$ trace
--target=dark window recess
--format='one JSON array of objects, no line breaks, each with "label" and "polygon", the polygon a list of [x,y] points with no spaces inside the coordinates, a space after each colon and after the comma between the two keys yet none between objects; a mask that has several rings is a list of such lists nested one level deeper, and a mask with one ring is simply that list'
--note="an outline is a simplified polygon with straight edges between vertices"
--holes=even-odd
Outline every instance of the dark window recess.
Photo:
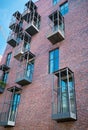
[{"label": "dark window recess", "polygon": [[76,118],[76,100],[75,91],[74,78],[74,74],[70,69],[66,67],[66,68],[61,69],[54,73],[53,78],[53,84],[52,97],[53,101],[52,108],[52,119],[58,121],[58,122],[63,121],[65,121],[76,120],[77,116]]},{"label": "dark window recess", "polygon": [[68,6],[68,2],[67,1],[61,5],[60,6],[60,11],[62,15],[63,15],[67,14],[69,9]]},{"label": "dark window recess", "polygon": [[6,93],[5,97],[6,97],[4,102],[1,104],[0,105],[0,126],[7,126],[5,127],[10,126],[15,126],[16,117],[17,113],[18,106],[20,102],[20,98],[21,94],[20,96],[22,89],[16,86],[14,86],[12,87],[7,89],[8,91]]},{"label": "dark window recess", "polygon": [[9,66],[12,54],[11,52],[9,53],[8,54],[6,60],[6,65]]},{"label": "dark window recess", "polygon": [[58,70],[59,68],[59,49],[54,49],[56,50],[50,51],[49,56],[49,73],[52,73]]},{"label": "dark window recess", "polygon": [[61,0],[53,0],[53,5],[55,5]]},{"label": "dark window recess", "polygon": [[5,83],[7,82],[9,72],[8,74],[8,72],[4,72],[2,81]]}]

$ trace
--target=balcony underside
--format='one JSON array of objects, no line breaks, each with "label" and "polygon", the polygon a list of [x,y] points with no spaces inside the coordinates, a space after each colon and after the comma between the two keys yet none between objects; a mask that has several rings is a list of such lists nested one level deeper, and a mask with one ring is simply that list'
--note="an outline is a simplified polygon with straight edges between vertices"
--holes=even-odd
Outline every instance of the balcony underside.
[{"label": "balcony underside", "polygon": [[23,53],[22,51],[14,55],[14,59],[15,57],[19,62],[21,60]]},{"label": "balcony underside", "polygon": [[39,32],[38,28],[34,25],[33,24],[32,22],[31,24],[29,24],[27,25],[25,31],[26,29],[26,32],[30,34],[32,36]]},{"label": "balcony underside", "polygon": [[15,39],[13,38],[9,40],[7,40],[7,42],[10,46],[15,47],[17,43]]},{"label": "balcony underside", "polygon": [[49,41],[53,44],[57,44],[56,43],[61,41],[64,40],[64,36],[59,29],[58,31],[52,32],[50,34],[49,33],[47,37]]},{"label": "balcony underside", "polygon": [[12,121],[8,119],[9,117],[9,113],[7,112],[1,112],[0,115],[0,126],[8,127],[13,126],[15,126],[15,121]]},{"label": "balcony underside", "polygon": [[2,65],[0,65],[0,70],[5,71],[9,70],[11,68],[4,64]]},{"label": "balcony underside", "polygon": [[73,121],[76,121],[76,116],[73,112],[72,114],[68,113],[65,113],[61,114],[54,114],[52,115],[52,119],[57,121],[58,122]]},{"label": "balcony underside", "polygon": [[18,84],[23,86],[26,85],[27,85],[31,83],[30,79],[26,77],[23,77],[16,80],[17,85]]},{"label": "balcony underside", "polygon": [[0,126],[9,127],[14,127],[15,126],[15,122],[11,121],[3,122],[5,121],[0,121]]}]

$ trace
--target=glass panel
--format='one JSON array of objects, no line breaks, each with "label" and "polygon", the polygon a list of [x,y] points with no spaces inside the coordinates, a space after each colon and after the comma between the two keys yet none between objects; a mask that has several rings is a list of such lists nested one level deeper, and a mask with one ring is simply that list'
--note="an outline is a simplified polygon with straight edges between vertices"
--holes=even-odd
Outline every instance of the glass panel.
[{"label": "glass panel", "polygon": [[51,74],[54,70],[54,61],[52,59],[50,62],[50,72]]},{"label": "glass panel", "polygon": [[32,77],[34,69],[34,63],[29,63],[27,67],[26,73],[26,77],[31,79],[29,80],[32,80]]},{"label": "glass panel", "polygon": [[9,66],[12,53],[10,53],[7,55],[6,64],[8,66]]},{"label": "glass panel", "polygon": [[57,4],[60,0],[53,0],[53,5]]},{"label": "glass panel", "polygon": [[15,121],[16,114],[18,105],[20,101],[20,94],[14,94],[13,101],[11,101],[10,113],[9,120],[11,121]]},{"label": "glass panel", "polygon": [[52,51],[51,51],[49,55],[49,59],[50,57],[49,62],[49,69],[50,71],[49,72],[51,73],[57,70],[58,70],[59,62],[59,51],[60,50],[56,49]]},{"label": "glass panel", "polygon": [[54,66],[54,71],[57,71],[58,69],[59,63],[59,59],[57,59],[59,58],[55,59]]},{"label": "glass panel", "polygon": [[68,13],[68,2],[66,2],[60,6],[60,11],[62,15],[64,15]]},{"label": "glass panel", "polygon": [[4,73],[3,78],[3,80],[6,84],[8,76],[8,72]]},{"label": "glass panel", "polygon": [[49,60],[54,59],[54,51],[51,51],[49,56],[50,58],[51,59]]},{"label": "glass panel", "polygon": [[62,113],[64,113],[68,112],[68,94],[67,81],[66,77],[65,76],[62,80],[61,78],[61,107],[62,111],[61,109]]},{"label": "glass panel", "polygon": [[69,79],[70,94],[70,102],[71,112],[75,113],[75,96],[74,91],[73,80],[71,76]]},{"label": "glass panel", "polygon": [[27,42],[25,42],[24,45],[24,51],[26,51],[30,49],[30,44]]}]

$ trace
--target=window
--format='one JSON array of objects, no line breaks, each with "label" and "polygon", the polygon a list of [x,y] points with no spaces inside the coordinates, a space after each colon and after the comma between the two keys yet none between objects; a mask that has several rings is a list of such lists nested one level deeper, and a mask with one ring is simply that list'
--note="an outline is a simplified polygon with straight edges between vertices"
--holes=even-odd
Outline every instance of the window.
[{"label": "window", "polygon": [[9,66],[11,58],[12,53],[10,53],[12,52],[8,53],[6,61],[6,65]]},{"label": "window", "polygon": [[67,1],[61,5],[60,6],[60,11],[62,15],[64,15],[68,13],[68,2]]},{"label": "window", "polygon": [[32,79],[34,68],[34,61],[32,61],[28,63],[26,72],[26,76],[31,79],[29,80],[32,81]]},{"label": "window", "polygon": [[6,83],[8,78],[8,74],[10,73],[6,72],[3,74],[3,79],[4,83]]},{"label": "window", "polygon": [[20,94],[19,93],[15,93],[13,96],[12,105],[11,103],[10,109],[10,113],[9,120],[14,121],[15,121],[15,118],[17,110],[18,105],[20,102]]},{"label": "window", "polygon": [[53,5],[55,5],[61,0],[53,0]]},{"label": "window", "polygon": [[57,71],[59,67],[59,49],[54,49],[56,50],[50,51],[49,56],[49,73],[51,73]]},{"label": "window", "polygon": [[30,44],[28,42],[24,42],[24,52],[28,51],[29,49],[30,51]]}]

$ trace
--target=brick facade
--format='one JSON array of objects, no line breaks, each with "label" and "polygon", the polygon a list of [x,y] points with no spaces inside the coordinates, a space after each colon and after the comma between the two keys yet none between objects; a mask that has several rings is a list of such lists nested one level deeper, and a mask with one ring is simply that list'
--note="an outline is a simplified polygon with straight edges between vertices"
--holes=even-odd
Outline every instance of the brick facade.
[{"label": "brick facade", "polygon": [[[23,88],[21,96],[21,99],[16,120],[16,124],[15,127],[8,128],[0,127],[0,130],[88,130],[88,22],[87,24],[88,18],[88,1],[86,0],[70,0],[68,1],[69,5],[69,12],[64,16],[65,20],[65,40],[61,41],[54,45],[47,39],[47,33],[49,29],[48,20],[48,16],[55,10],[59,8],[59,4],[60,5],[66,0],[61,0],[57,4],[53,6],[52,4],[52,0],[40,0],[34,4],[38,5],[37,6],[38,8],[38,13],[39,13],[41,17],[41,21],[40,30],[36,35],[32,36],[31,45],[31,50],[36,56],[34,65],[34,69],[33,80],[31,84],[21,87]],[[60,62],[59,64],[60,68],[68,67],[74,72],[75,82],[76,97],[77,111],[77,121],[71,121],[58,123],[51,118],[52,110],[52,75],[48,73],[49,57],[49,51],[55,49],[55,48],[59,48],[60,54]],[[15,48],[13,48],[9,45],[7,45],[3,58],[2,63],[5,63],[5,60],[8,53],[12,51],[12,56],[10,65],[11,67],[8,79],[8,83],[6,87],[11,87],[14,83],[16,76],[16,71],[13,71],[18,69],[19,65],[19,61],[17,61],[14,57],[14,52]],[[0,102],[2,102],[4,98],[6,93],[6,88],[4,92],[4,93],[0,95]]]}]

